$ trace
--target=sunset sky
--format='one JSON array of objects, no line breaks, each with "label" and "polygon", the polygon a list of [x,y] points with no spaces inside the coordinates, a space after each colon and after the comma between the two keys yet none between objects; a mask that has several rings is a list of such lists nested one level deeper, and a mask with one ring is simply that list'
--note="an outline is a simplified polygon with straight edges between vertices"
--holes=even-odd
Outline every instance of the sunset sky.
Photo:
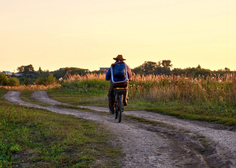
[{"label": "sunset sky", "polygon": [[232,70],[236,70],[236,0],[122,0],[16,0],[0,0],[0,71],[16,71],[18,66],[32,64],[37,71],[40,67],[44,70],[56,70],[62,67],[77,67],[92,70],[97,70],[101,67],[109,67],[113,60],[118,54],[122,54],[127,60],[127,64],[133,69],[146,61],[152,61],[157,62],[163,60],[171,60],[174,68],[178,68],[197,67],[199,63],[202,68],[207,68],[212,70],[223,69],[227,67]]}]

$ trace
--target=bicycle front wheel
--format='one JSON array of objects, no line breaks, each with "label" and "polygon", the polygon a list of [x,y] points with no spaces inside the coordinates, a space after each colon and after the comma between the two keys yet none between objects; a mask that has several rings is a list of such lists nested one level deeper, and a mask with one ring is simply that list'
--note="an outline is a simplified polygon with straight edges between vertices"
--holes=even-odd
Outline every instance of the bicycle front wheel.
[{"label": "bicycle front wheel", "polygon": [[119,99],[118,104],[119,102],[118,115],[118,122],[121,122],[122,115],[123,103],[123,95],[119,95]]}]

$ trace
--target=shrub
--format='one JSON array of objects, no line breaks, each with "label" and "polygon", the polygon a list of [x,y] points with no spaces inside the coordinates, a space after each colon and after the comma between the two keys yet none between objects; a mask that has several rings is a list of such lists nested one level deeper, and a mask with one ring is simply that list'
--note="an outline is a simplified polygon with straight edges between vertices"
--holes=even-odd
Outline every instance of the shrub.
[{"label": "shrub", "polygon": [[56,83],[56,78],[51,74],[50,73],[48,77],[46,77],[37,79],[35,83],[38,85],[46,85],[44,86],[49,85]]},{"label": "shrub", "polygon": [[0,85],[6,86],[7,85],[8,85],[9,80],[7,76],[3,73],[1,73],[0,76]]},{"label": "shrub", "polygon": [[20,82],[18,78],[14,77],[10,78],[9,79],[8,85],[11,86],[19,86],[20,84]]}]

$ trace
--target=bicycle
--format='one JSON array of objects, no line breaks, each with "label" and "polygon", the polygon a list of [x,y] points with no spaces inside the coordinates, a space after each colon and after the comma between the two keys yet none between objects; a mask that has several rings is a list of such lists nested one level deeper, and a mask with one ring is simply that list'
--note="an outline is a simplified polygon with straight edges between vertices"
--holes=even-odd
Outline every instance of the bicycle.
[{"label": "bicycle", "polygon": [[115,101],[115,107],[114,111],[115,119],[119,118],[118,119],[118,122],[121,122],[122,114],[122,113],[124,110],[124,104],[123,102],[124,96],[126,93],[126,89],[124,88],[116,88],[114,89]]}]

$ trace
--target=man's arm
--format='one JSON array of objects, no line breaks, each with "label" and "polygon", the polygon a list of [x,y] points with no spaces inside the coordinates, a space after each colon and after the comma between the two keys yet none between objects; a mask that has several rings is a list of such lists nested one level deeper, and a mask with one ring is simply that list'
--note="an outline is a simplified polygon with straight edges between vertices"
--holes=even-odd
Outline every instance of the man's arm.
[{"label": "man's arm", "polygon": [[132,73],[131,70],[127,64],[127,68],[128,78],[130,81],[132,77]]},{"label": "man's arm", "polygon": [[110,69],[112,68],[109,68],[106,74],[106,80],[110,80],[111,78],[111,70]]}]

